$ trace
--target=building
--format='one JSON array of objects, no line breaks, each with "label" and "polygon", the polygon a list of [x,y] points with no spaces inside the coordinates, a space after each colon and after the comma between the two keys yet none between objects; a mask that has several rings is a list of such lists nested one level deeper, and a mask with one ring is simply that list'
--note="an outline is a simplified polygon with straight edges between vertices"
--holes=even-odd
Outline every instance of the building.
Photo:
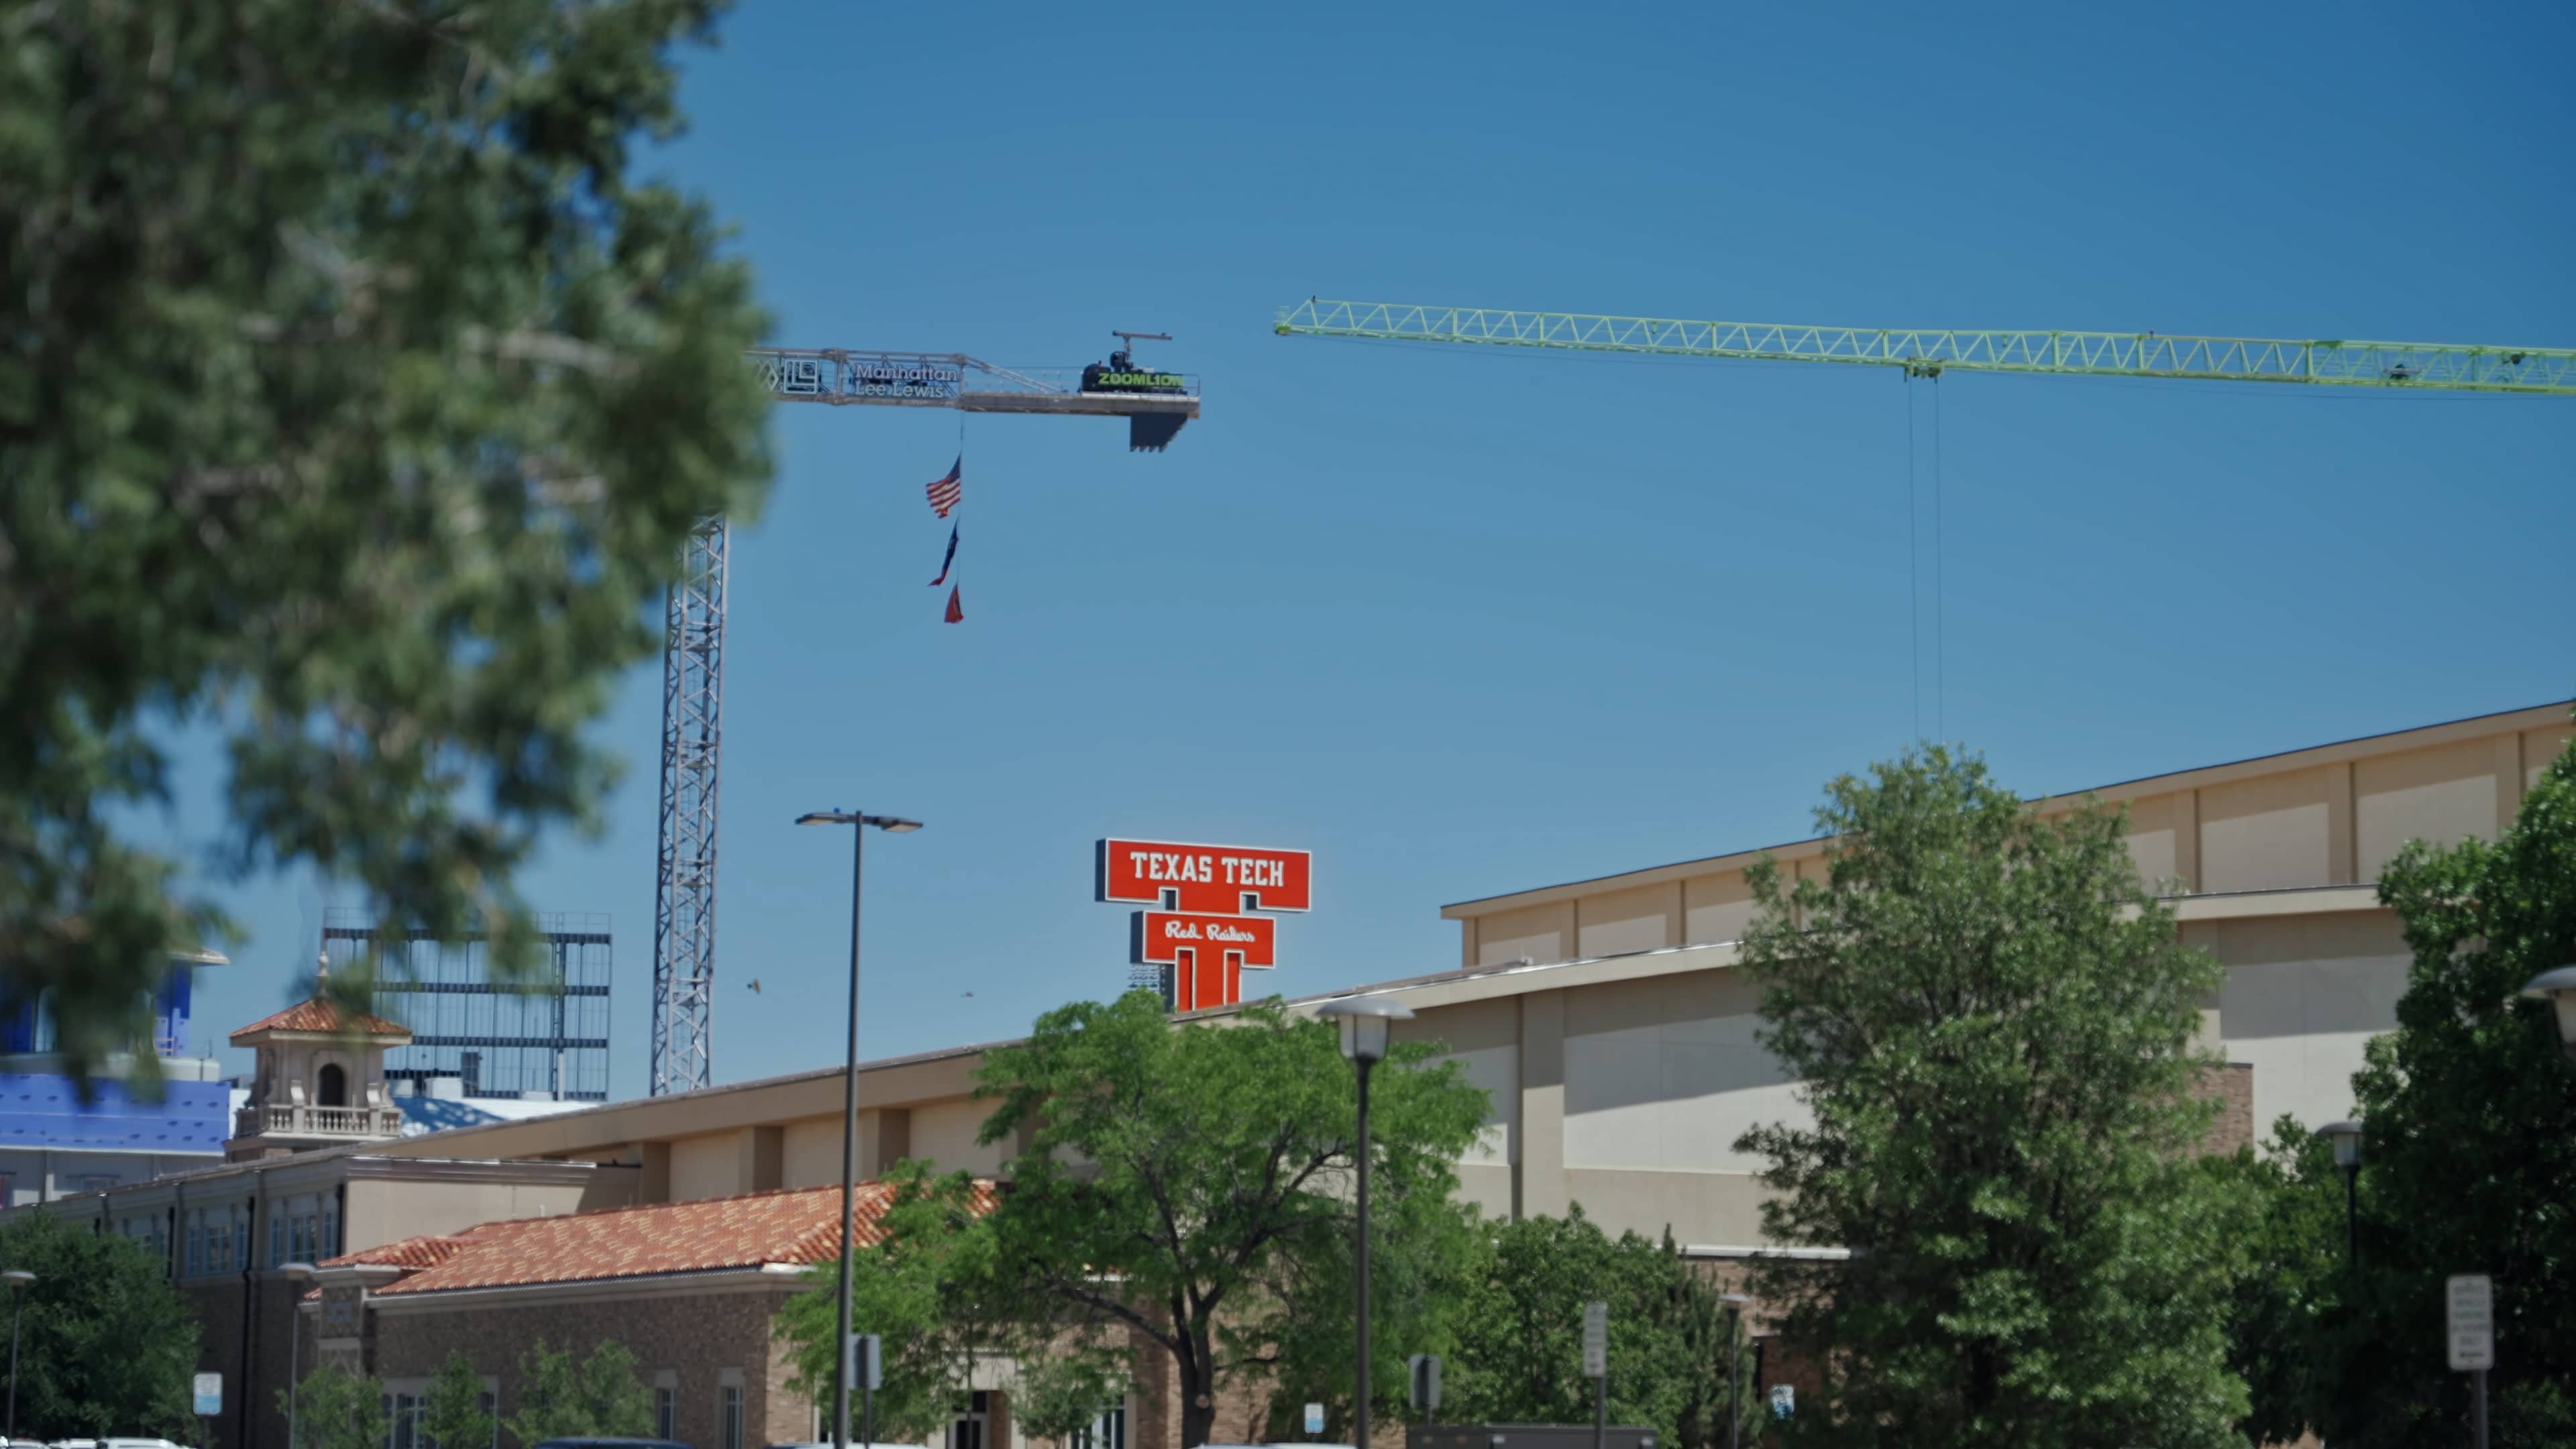
[{"label": "building", "polygon": [[135,1091],[128,1086],[144,1044],[131,1056],[109,1061],[106,1075],[89,1083],[86,1095],[56,1053],[50,1004],[42,997],[0,1024],[0,1207],[47,1202],[67,1194],[98,1191],[220,1161],[229,1118],[229,1089],[216,1060],[192,1054],[191,1016],[195,970],[228,962],[219,952],[202,950],[173,954],[167,975],[152,997],[149,1053],[158,1069],[157,1091]]},{"label": "building", "polygon": [[419,933],[391,943],[365,913],[337,907],[327,914],[323,934],[326,965],[375,954],[377,1002],[388,1018],[406,1026],[412,1035],[388,1054],[385,1074],[396,1091],[427,1095],[430,1083],[441,1078],[459,1079],[466,1097],[603,1101],[607,1098],[613,953],[609,918],[601,914],[548,914],[538,918],[544,962],[534,983],[496,982],[479,935],[444,941]]},{"label": "building", "polygon": [[[1763,1241],[1760,1184],[1731,1144],[1748,1125],[1798,1117],[1794,1086],[1755,1041],[1755,993],[1736,970],[1735,944],[1751,914],[1743,869],[1767,852],[1789,874],[1821,872],[1828,842],[1809,840],[1507,892],[1445,907],[1462,934],[1454,966],[1312,998],[1383,994],[1415,1009],[1404,1034],[1441,1041],[1493,1100],[1485,1135],[1460,1165],[1464,1193],[1493,1216],[1561,1213],[1576,1202],[1612,1232],[1672,1233],[1718,1272],[1764,1253],[1838,1251]],[[627,1216],[628,1225],[714,1222],[838,1182],[843,1078],[836,1068],[552,1115],[323,1150],[82,1197],[55,1206],[149,1240],[155,1220],[183,1286],[242,1316],[236,1340],[209,1345],[209,1369],[233,1351],[267,1366],[252,1388],[271,1403],[292,1295],[275,1272],[298,1243],[336,1237],[335,1290],[352,1302],[361,1362],[416,1377],[427,1355],[388,1358],[387,1327],[406,1314],[467,1313],[502,1358],[539,1317],[497,1290],[645,1309],[691,1269],[579,1279],[443,1289],[376,1273],[368,1254],[422,1236],[470,1238],[488,1225],[575,1211],[716,1203],[716,1218]],[[2225,965],[2225,985],[2203,1006],[2204,1040],[2225,1058],[2226,1141],[2245,1141],[2284,1113],[2312,1125],[2346,1114],[2364,1041],[2391,1026],[2410,960],[2393,915],[2376,902],[2375,876],[2404,840],[2490,836],[2511,821],[2529,784],[2572,735],[2564,702],[2127,782],[2093,792],[2128,806],[2138,870],[2172,904],[2179,932]],[[872,1179],[907,1156],[995,1176],[1011,1146],[975,1142],[987,1107],[971,1096],[984,1047],[957,1045],[862,1065],[859,1172]],[[741,1362],[746,1441],[789,1438],[805,1409]],[[199,1206],[244,1212],[218,1272],[192,1272],[180,1224]],[[1016,1449],[1005,1383],[996,1382],[951,1434],[949,1449]],[[1158,1383],[1139,1383],[1117,1419],[1140,1447],[1175,1443]],[[739,1272],[776,1249],[773,1229],[748,1221],[712,1271]],[[725,1385],[688,1382],[698,1413]],[[241,1449],[248,1422],[219,1434],[224,1449]],[[489,1367],[507,1412],[512,1380]],[[1220,1420],[1220,1438],[1247,1431],[1238,1418]]]}]

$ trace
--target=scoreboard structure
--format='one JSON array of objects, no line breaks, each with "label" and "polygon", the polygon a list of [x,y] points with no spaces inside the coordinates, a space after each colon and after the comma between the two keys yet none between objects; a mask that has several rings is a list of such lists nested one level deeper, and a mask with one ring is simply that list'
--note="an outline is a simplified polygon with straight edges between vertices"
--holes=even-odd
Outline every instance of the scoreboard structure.
[{"label": "scoreboard structure", "polygon": [[1303,913],[1311,908],[1311,854],[1307,851],[1108,838],[1096,842],[1096,900],[1144,906],[1131,914],[1131,962],[1157,969],[1168,1007],[1177,1012],[1237,1004],[1243,999],[1243,972],[1276,966],[1276,913]]}]

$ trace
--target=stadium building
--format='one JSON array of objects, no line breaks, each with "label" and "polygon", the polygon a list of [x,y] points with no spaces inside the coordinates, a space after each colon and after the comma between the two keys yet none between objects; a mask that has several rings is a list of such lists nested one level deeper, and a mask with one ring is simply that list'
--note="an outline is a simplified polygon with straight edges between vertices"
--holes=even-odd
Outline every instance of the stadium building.
[{"label": "stadium building", "polygon": [[[815,1408],[794,1393],[765,1323],[830,1230],[841,1148],[842,1072],[836,1068],[244,1163],[55,1202],[50,1208],[155,1241],[212,1327],[205,1364],[239,1387],[217,1445],[281,1442],[271,1410],[293,1336],[308,1368],[326,1354],[379,1375],[395,1397],[415,1395],[450,1349],[467,1351],[505,1413],[515,1406],[517,1355],[539,1336],[630,1335],[672,1435],[705,1449],[737,1449],[812,1436]],[[1827,842],[1808,840],[1499,893],[1444,908],[1461,929],[1457,960],[1418,976],[1310,996],[1298,1008],[1357,993],[1393,997],[1415,1009],[1404,1033],[1442,1042],[1492,1098],[1486,1133],[1461,1163],[1464,1194],[1495,1217],[1561,1213],[1578,1203],[1609,1231],[1671,1232],[1721,1275],[1764,1253],[1838,1254],[1839,1246],[1765,1243],[1755,1169],[1732,1145],[1754,1123],[1798,1119],[1796,1086],[1755,1042],[1755,993],[1736,968],[1736,941],[1752,915],[1745,869],[1766,853],[1792,876],[1822,872]],[[2403,842],[2495,836],[2572,732],[2565,702],[2098,787],[2130,811],[2129,844],[2141,876],[2169,901],[2181,935],[2222,962],[2226,981],[2202,1007],[2203,1040],[2225,1060],[2220,1147],[2245,1142],[2281,1114],[2312,1125],[2346,1115],[2365,1041],[2392,1026],[2410,956],[2373,883]],[[970,1095],[985,1047],[931,1044],[859,1069],[860,1174],[872,1179],[907,1156],[995,1176],[1011,1146],[976,1142],[986,1107]],[[1146,1378],[1103,1414],[1082,1449],[1176,1446],[1169,1384]],[[994,1366],[940,1449],[1021,1449],[1009,1416],[1008,1366]],[[338,1250],[309,1285],[282,1276],[306,1244]],[[1252,1430],[1249,1405],[1222,1404],[1217,1439],[1241,1442]],[[238,1225],[219,1253],[195,1245],[199,1216]]]}]

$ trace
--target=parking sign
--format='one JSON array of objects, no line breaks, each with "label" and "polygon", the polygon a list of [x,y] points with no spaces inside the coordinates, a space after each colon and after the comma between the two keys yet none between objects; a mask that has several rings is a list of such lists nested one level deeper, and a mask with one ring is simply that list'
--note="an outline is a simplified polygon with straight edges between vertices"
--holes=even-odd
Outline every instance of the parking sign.
[{"label": "parking sign", "polygon": [[2494,1365],[2492,1282],[2487,1275],[2454,1275],[2447,1280],[2446,1304],[2448,1365],[2454,1371],[2490,1370]]},{"label": "parking sign", "polygon": [[218,1373],[199,1373],[193,1376],[193,1411],[199,1417],[213,1417],[222,1413],[222,1375]]}]

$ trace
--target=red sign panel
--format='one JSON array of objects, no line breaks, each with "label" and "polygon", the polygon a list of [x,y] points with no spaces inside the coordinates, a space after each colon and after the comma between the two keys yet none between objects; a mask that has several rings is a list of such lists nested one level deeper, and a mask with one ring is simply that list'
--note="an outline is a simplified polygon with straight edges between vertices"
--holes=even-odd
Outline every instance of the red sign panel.
[{"label": "red sign panel", "polygon": [[1096,878],[1099,901],[1140,903],[1170,911],[1206,914],[1232,914],[1245,911],[1304,912],[1311,907],[1311,853],[1304,851],[1111,839],[1099,841]]},{"label": "red sign panel", "polygon": [[1132,959],[1138,964],[1178,965],[1186,955],[1202,959],[1234,956],[1244,968],[1263,969],[1274,967],[1276,920],[1259,916],[1223,916],[1141,911],[1134,914]]}]

